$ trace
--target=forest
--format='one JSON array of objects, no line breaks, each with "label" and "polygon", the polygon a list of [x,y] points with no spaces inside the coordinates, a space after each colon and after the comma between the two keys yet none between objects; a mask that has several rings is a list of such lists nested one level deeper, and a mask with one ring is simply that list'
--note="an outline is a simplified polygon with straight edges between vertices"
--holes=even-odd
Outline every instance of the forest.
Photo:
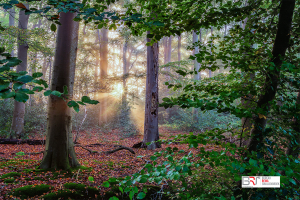
[{"label": "forest", "polygon": [[[67,199],[134,200],[138,199],[153,200],[226,200],[255,200],[300,199],[300,0],[75,0],[0,0],[0,199]],[[280,183],[276,187],[270,183],[268,187],[244,187],[243,177],[274,176],[279,177]]]}]

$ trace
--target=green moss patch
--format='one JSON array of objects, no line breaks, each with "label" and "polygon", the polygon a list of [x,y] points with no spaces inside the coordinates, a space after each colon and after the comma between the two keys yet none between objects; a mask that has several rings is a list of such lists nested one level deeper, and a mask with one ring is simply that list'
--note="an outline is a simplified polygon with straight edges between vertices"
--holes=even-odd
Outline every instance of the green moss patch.
[{"label": "green moss patch", "polygon": [[15,172],[12,172],[5,174],[0,177],[2,179],[10,178],[15,177],[20,177],[21,175],[21,173]]},{"label": "green moss patch", "polygon": [[95,199],[96,194],[98,197],[100,194],[99,190],[96,188],[91,187],[83,184],[69,183],[67,183],[63,185],[66,189],[44,195],[43,197],[45,200],[56,199],[70,199],[68,198],[75,199],[91,199],[89,198]]},{"label": "green moss patch", "polygon": [[29,198],[31,197],[43,195],[43,194],[48,192],[52,190],[53,188],[52,186],[48,185],[41,184],[43,185],[38,185],[36,186],[30,185],[14,189],[11,194],[12,196],[19,197],[22,199]]},{"label": "green moss patch", "polygon": [[84,198],[82,194],[80,192],[74,191],[76,192],[69,190],[61,190],[56,192],[55,192],[44,195],[43,198],[45,200],[63,199],[82,199]]},{"label": "green moss patch", "polygon": [[5,178],[4,183],[13,183],[15,180],[15,178],[11,178],[10,179],[6,179]]},{"label": "green moss patch", "polygon": [[100,195],[99,190],[96,188],[88,186],[86,186],[83,184],[70,183],[66,183],[65,185],[64,183],[64,187],[68,189],[73,189],[78,191],[82,193],[83,194],[85,194],[92,197],[95,197],[95,195]]}]

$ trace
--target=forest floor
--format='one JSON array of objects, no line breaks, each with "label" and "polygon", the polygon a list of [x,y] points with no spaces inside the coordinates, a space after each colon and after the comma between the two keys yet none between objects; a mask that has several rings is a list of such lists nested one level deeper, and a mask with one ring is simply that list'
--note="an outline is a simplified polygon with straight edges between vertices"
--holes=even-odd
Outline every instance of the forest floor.
[{"label": "forest floor", "polygon": [[[41,161],[43,154],[20,155],[16,155],[17,152],[31,153],[44,151],[45,145],[35,145],[21,144],[17,145],[9,144],[0,144],[0,199],[14,199],[13,196],[7,196],[13,189],[29,185],[37,185],[46,184],[54,187],[52,191],[60,191],[65,183],[80,183],[89,186],[98,188],[100,186],[100,191],[104,192],[108,189],[101,186],[103,182],[108,180],[111,177],[125,177],[140,171],[150,159],[154,152],[160,151],[169,146],[176,147],[180,150],[188,150],[187,144],[173,144],[167,145],[163,144],[162,148],[152,151],[139,148],[133,148],[135,155],[125,149],[113,153],[108,155],[91,153],[85,149],[79,146],[74,148],[78,159],[81,165],[87,167],[87,169],[79,169],[70,174],[64,171],[35,171]],[[78,141],[80,145],[92,150],[100,152],[116,149],[120,145],[130,147],[137,143],[142,141],[142,136],[134,136],[127,138],[123,138],[121,133],[117,130],[113,130],[107,133],[100,133],[95,130],[80,132]],[[168,139],[169,136],[179,134],[187,134],[186,132],[172,131],[160,128],[160,139]],[[14,178],[10,177],[11,181],[2,176],[12,172],[17,172]],[[210,150],[220,147],[206,145],[204,150]],[[94,178],[93,183],[89,179],[90,176]],[[137,156],[145,156],[141,158],[137,158]],[[99,145],[90,145],[95,143]],[[32,138],[35,139],[43,139],[41,138]]]}]

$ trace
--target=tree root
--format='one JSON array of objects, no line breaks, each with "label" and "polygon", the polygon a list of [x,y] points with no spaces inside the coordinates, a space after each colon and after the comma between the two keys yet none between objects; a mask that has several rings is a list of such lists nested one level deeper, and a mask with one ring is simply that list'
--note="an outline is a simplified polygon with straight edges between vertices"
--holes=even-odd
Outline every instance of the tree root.
[{"label": "tree root", "polygon": [[120,150],[124,150],[123,149],[130,151],[132,154],[136,154],[135,153],[131,148],[123,146],[120,145],[119,147],[113,150],[108,151],[104,151],[100,152],[92,150],[81,145],[75,144],[77,145],[73,145],[76,147],[80,147],[90,152],[90,153],[94,153],[101,154],[103,153],[107,155],[114,153]]}]

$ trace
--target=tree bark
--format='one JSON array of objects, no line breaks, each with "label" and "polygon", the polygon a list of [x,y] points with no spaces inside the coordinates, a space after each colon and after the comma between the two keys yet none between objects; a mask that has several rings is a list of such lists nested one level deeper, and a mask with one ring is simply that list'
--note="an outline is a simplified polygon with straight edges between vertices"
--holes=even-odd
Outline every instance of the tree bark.
[{"label": "tree bark", "polygon": [[[100,59],[100,76],[102,85],[106,83],[105,82],[104,80],[107,76],[108,72],[107,73],[108,65],[108,30],[104,28],[101,31],[102,38],[101,36],[100,54],[101,58]],[[107,122],[107,111],[106,113],[107,104],[106,93],[101,93],[104,95],[100,101],[100,109],[99,124],[103,124]]]},{"label": "tree bark", "polygon": [[[147,66],[146,89],[146,95],[145,110],[144,133],[143,143],[142,147],[147,147],[148,150],[152,150],[161,147],[160,143],[154,141],[159,141],[158,122],[158,78],[159,66],[158,62],[159,50],[158,43],[155,43],[151,46],[147,46]],[[149,142],[153,142],[152,144],[148,145],[145,144]],[[151,42],[149,38],[147,38],[147,42]],[[147,32],[150,34],[150,31]]]},{"label": "tree bark", "polygon": [[[80,165],[76,157],[72,136],[71,117],[71,110],[67,105],[66,101],[56,96],[50,94],[49,98],[48,111],[48,123],[45,154],[42,161],[40,167],[42,169],[54,168],[55,169],[61,169],[65,170],[71,167],[76,167]],[[79,23],[72,20],[77,15],[74,13],[60,13],[60,26],[58,26],[55,57],[52,80],[51,83],[51,90],[56,90],[63,93],[63,87],[68,86],[68,97],[71,101],[73,94],[73,87],[74,83],[76,59],[78,38]]]},{"label": "tree bark", "polygon": [[[273,57],[271,61],[275,64],[275,70],[270,70],[266,72],[266,79],[265,84],[263,88],[262,94],[259,98],[257,104],[257,108],[260,108],[267,113],[269,112],[270,108],[269,102],[273,100],[275,97],[279,80],[280,72],[281,65],[283,61],[279,58],[282,57],[284,60],[286,50],[288,47],[289,43],[291,26],[295,4],[295,0],[282,0],[280,9],[278,27],[273,48],[272,53]],[[248,148],[248,152],[250,153],[258,151],[258,144],[263,141],[264,137],[263,131],[264,131],[267,119],[263,117],[256,116],[253,117],[254,125],[253,129],[251,131],[251,139]]]},{"label": "tree bark", "polygon": [[[15,26],[15,12],[16,14],[15,9],[13,6],[9,11],[9,26]],[[15,55],[14,54],[14,50],[12,47],[11,56],[14,57]]]},{"label": "tree bark", "polygon": [[[252,118],[247,118],[243,117],[241,120],[242,126],[242,132],[244,136],[245,134],[245,139],[243,142],[241,137],[240,143],[240,146],[248,146],[250,142],[250,133],[252,126]],[[255,108],[252,101],[251,100],[253,99],[253,95],[249,94],[242,98],[241,101],[241,106],[246,109],[249,108],[253,109]],[[246,73],[244,77],[246,81],[246,84],[249,83],[249,79],[252,81],[255,77],[255,73]],[[244,30],[248,19],[246,17],[242,25],[242,29]],[[251,46],[253,47],[253,43]]]},{"label": "tree bark", "polygon": [[[14,103],[14,109],[12,122],[10,139],[11,138],[19,138],[23,136],[24,132],[24,125],[25,107],[25,103],[21,102],[19,102],[15,100]],[[26,35],[22,34],[18,36],[18,57],[22,62],[17,67],[16,72],[25,71],[27,70],[27,64],[28,44],[26,43],[25,36]],[[29,15],[25,15],[25,11],[20,9],[19,14],[19,23],[18,28],[24,31],[23,34],[27,30]],[[28,5],[24,5],[27,7],[28,9]],[[25,86],[22,87],[25,88]]]}]

